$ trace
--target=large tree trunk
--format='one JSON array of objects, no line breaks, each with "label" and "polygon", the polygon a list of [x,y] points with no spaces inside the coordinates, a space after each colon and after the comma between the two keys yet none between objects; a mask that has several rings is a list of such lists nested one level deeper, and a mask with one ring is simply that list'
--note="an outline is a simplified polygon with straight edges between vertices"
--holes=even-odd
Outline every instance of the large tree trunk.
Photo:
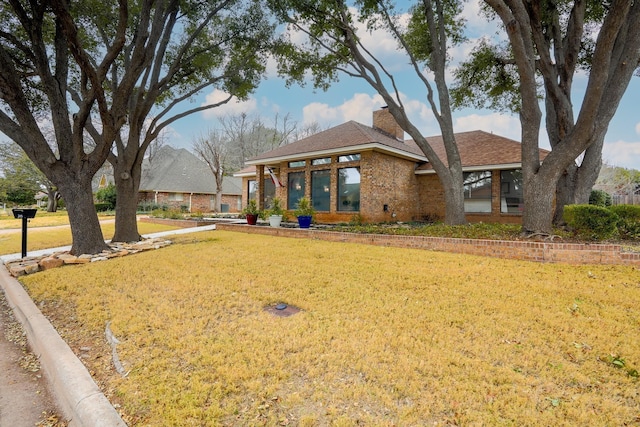
[{"label": "large tree trunk", "polygon": [[132,242],[141,240],[141,236],[137,227],[137,216],[138,196],[137,185],[133,184],[132,179],[128,179],[116,178],[115,180],[117,199],[115,213],[116,215],[114,236],[112,237],[112,241],[117,242]]},{"label": "large tree trunk", "polygon": [[523,222],[523,230],[524,234],[541,233],[551,234],[553,229],[551,220],[553,215],[554,199],[554,192],[549,190],[555,186],[555,179],[543,173],[536,173],[525,178],[523,192],[524,201]]},{"label": "large tree trunk", "polygon": [[565,172],[558,180],[556,191],[556,206],[553,220],[553,224],[557,226],[564,226],[563,214],[565,206],[569,204],[588,204],[591,191],[598,177],[602,164],[602,152],[606,128],[604,129],[599,129],[593,138],[593,142],[585,152],[580,166],[573,164],[568,167]]},{"label": "large tree trunk", "polygon": [[217,212],[221,212],[222,200],[222,190],[220,189],[218,189],[215,196],[215,209],[213,209]]},{"label": "large tree trunk", "polygon": [[445,224],[450,225],[463,225],[467,224],[467,221],[464,209],[464,186],[462,177],[462,173],[457,174],[450,172],[444,176],[438,175],[444,190],[445,208]]},{"label": "large tree trunk", "polygon": [[114,167],[114,175],[117,197],[115,231],[112,241],[117,242],[129,242],[138,241],[142,238],[138,230],[137,223],[137,215],[138,197],[142,166],[141,161],[135,160],[130,164],[126,161],[126,155],[125,158],[112,163]]},{"label": "large tree trunk", "polygon": [[59,190],[65,202],[67,207],[73,242],[72,244],[71,253],[76,255],[87,254],[94,254],[99,253],[109,248],[104,239],[96,210],[94,204],[90,180],[78,180],[71,178],[59,183]]}]

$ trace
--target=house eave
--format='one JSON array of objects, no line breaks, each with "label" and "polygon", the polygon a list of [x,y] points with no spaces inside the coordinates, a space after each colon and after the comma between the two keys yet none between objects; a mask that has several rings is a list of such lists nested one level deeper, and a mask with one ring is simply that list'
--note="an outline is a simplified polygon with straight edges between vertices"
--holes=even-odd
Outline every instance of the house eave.
[{"label": "house eave", "polygon": [[[399,157],[405,158],[414,161],[427,161],[426,157],[417,155],[403,150],[401,150],[378,143],[363,144],[338,148],[314,151],[282,156],[245,161],[246,166],[257,165],[261,165],[276,166],[285,161],[294,161],[312,158],[326,157],[331,155],[350,154],[361,151],[379,151],[389,153]],[[246,174],[233,175],[236,176],[251,176]]]},{"label": "house eave", "polygon": [[[522,163],[511,163],[507,164],[501,164],[483,165],[467,166],[463,166],[463,172],[473,172],[489,170],[503,170],[518,169],[522,167]],[[416,170],[415,173],[417,175],[431,175],[436,174],[435,170],[431,169],[429,170]]]}]

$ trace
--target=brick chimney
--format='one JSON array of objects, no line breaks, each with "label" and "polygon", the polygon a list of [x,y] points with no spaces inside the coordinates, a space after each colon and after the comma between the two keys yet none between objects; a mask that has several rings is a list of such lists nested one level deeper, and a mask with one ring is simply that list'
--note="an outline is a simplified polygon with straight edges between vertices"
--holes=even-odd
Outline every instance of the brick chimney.
[{"label": "brick chimney", "polygon": [[389,111],[387,106],[385,106],[380,109],[373,112],[373,128],[387,134],[392,137],[396,138],[400,141],[404,141],[404,130],[397,124],[395,119]]}]

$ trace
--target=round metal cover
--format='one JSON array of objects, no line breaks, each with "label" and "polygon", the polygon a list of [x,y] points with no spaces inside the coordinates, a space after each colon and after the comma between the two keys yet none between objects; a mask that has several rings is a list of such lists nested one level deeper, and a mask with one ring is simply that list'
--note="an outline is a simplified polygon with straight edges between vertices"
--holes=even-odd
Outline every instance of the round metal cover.
[{"label": "round metal cover", "polygon": [[287,308],[288,306],[287,304],[281,303],[275,306],[276,311],[277,310],[283,310]]}]

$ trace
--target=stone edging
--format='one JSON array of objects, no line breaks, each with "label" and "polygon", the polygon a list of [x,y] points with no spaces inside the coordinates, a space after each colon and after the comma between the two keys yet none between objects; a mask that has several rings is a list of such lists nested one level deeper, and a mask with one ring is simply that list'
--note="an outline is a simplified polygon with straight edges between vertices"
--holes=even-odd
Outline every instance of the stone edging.
[{"label": "stone edging", "polygon": [[240,232],[287,237],[316,239],[330,241],[369,244],[383,246],[423,249],[502,258],[541,262],[580,264],[599,264],[640,266],[640,252],[625,252],[623,246],[611,244],[590,244],[525,241],[514,241],[467,239],[416,236],[348,233],[310,229],[265,227],[236,224],[217,224],[217,229]]},{"label": "stone edging", "polygon": [[149,250],[156,249],[169,245],[172,241],[161,238],[155,238],[129,243],[109,243],[110,249],[98,254],[91,255],[87,254],[77,256],[71,255],[66,251],[34,257],[29,257],[6,262],[5,267],[13,277],[19,277],[23,275],[35,273],[39,271],[60,267],[64,265],[79,264],[101,261]]}]

